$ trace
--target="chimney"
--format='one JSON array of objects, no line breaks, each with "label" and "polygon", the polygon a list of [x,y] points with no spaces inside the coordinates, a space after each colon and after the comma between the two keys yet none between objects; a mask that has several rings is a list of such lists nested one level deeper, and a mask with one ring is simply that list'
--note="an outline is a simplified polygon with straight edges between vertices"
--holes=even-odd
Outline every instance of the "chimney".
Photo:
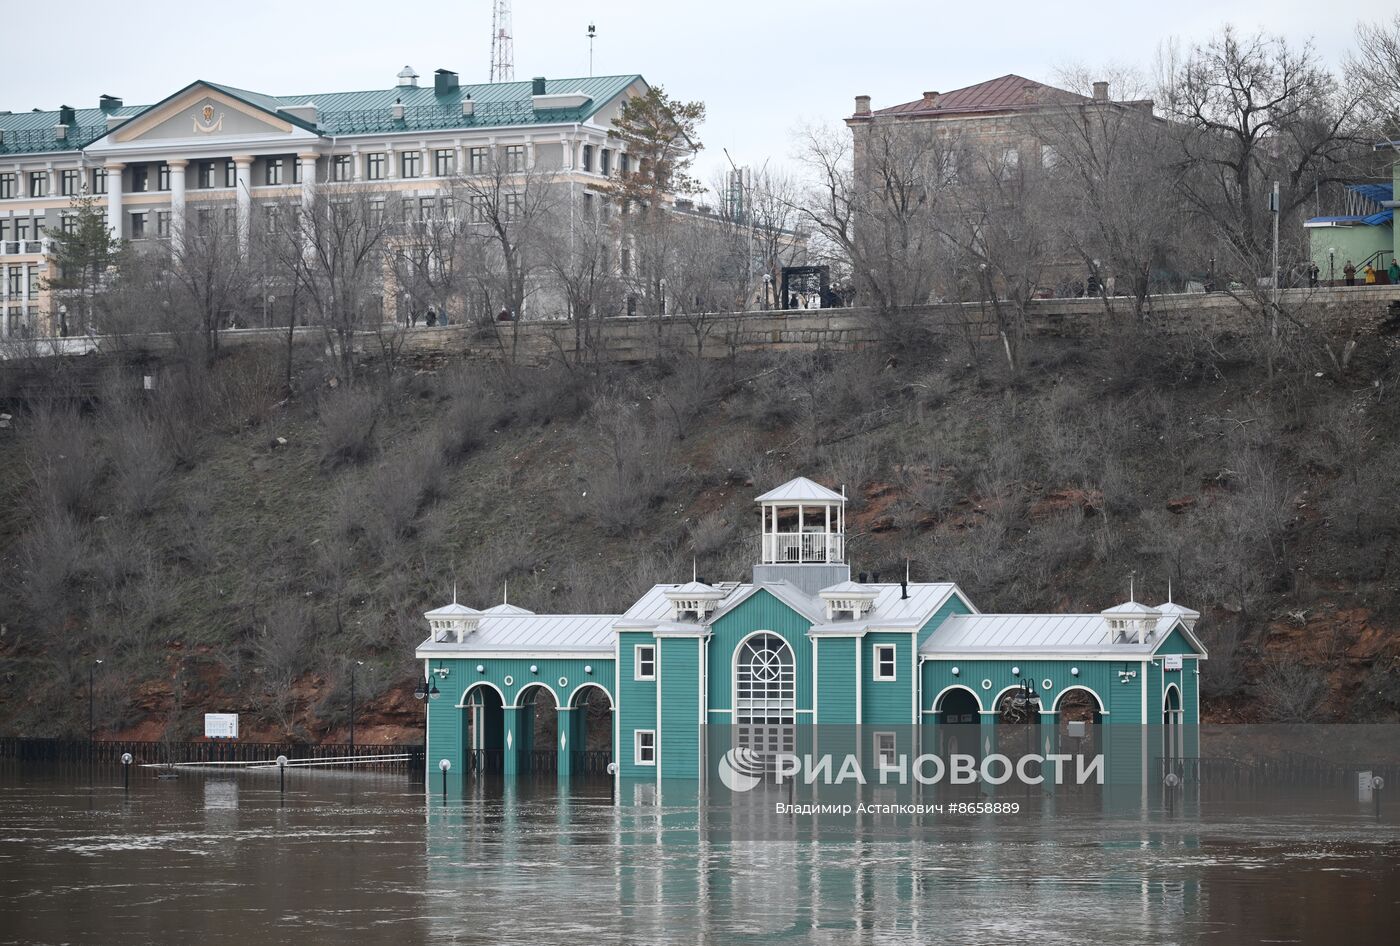
[{"label": "chimney", "polygon": [[1036,88],[1033,84],[1027,83],[1022,86],[1022,95],[1023,103],[1028,105],[1034,103]]},{"label": "chimney", "polygon": [[397,74],[397,85],[401,87],[417,88],[418,84],[418,75],[411,66],[406,66]]},{"label": "chimney", "polygon": [[405,111],[401,99],[396,99],[396,101],[392,107],[392,116],[395,121],[403,121]]},{"label": "chimney", "polygon": [[908,582],[906,578],[900,582],[901,590],[901,600],[908,600]]},{"label": "chimney", "polygon": [[1093,84],[1093,100],[1099,102],[1105,102],[1109,101],[1109,83],[1106,81],[1095,81]]},{"label": "chimney", "polygon": [[102,111],[107,112],[114,111],[122,107],[124,101],[120,98],[106,94],[102,94],[99,100],[99,107]]},{"label": "chimney", "polygon": [[450,94],[459,88],[458,73],[445,69],[438,69],[435,73],[435,95],[442,96]]},{"label": "chimney", "polygon": [[870,103],[872,98],[868,95],[859,95],[855,97],[855,116],[869,116],[871,113]]},{"label": "chimney", "polygon": [[542,96],[546,94],[546,82],[545,77],[537,76],[532,79],[532,96]]},{"label": "chimney", "polygon": [[938,107],[940,93],[936,91],[925,91],[922,95],[922,106],[925,108],[934,108]]},{"label": "chimney", "polygon": [[463,116],[472,116],[474,113],[474,104],[469,93],[462,102],[462,112]]}]

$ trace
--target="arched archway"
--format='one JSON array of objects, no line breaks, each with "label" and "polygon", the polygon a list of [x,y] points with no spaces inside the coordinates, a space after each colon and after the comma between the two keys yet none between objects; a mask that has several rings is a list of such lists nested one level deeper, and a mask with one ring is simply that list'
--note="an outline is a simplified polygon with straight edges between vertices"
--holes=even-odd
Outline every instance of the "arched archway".
[{"label": "arched archway", "polygon": [[462,735],[462,755],[465,770],[476,772],[501,772],[503,764],[504,698],[500,690],[489,682],[481,681],[467,688],[459,705],[463,714]]},{"label": "arched archway", "polygon": [[931,708],[935,711],[937,745],[935,750],[946,758],[953,754],[971,751],[980,755],[980,736],[981,708],[980,699],[974,690],[964,685],[953,685],[946,688],[935,697]]},{"label": "arched archway", "polygon": [[606,776],[608,763],[613,760],[613,732],[614,706],[611,696],[601,684],[587,683],[578,687],[570,698],[567,726],[568,738],[568,749],[571,753],[571,772],[588,776]]},{"label": "arched archway", "polygon": [[515,748],[518,753],[518,772],[536,775],[553,774],[557,771],[557,757],[560,735],[558,701],[553,689],[543,683],[529,683],[518,692],[515,703],[516,711],[521,717],[518,722],[521,743]]},{"label": "arched archway", "polygon": [[795,657],[792,647],[781,637],[767,630],[749,634],[736,646],[733,660],[735,744],[748,747],[765,754],[795,751],[796,679]]},{"label": "arched archway", "polygon": [[1174,761],[1184,757],[1184,711],[1180,690],[1175,683],[1167,685],[1163,698],[1163,754],[1165,759]]}]

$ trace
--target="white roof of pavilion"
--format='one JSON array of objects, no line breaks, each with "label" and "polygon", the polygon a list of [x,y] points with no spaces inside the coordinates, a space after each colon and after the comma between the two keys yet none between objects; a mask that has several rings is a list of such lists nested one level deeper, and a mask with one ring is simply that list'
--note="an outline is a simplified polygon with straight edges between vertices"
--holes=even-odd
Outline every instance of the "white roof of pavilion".
[{"label": "white roof of pavilion", "polygon": [[812,502],[816,503],[845,502],[845,497],[805,477],[797,477],[757,497],[755,503],[791,503]]},{"label": "white roof of pavilion", "polygon": [[478,627],[461,642],[425,640],[417,649],[417,656],[426,657],[483,652],[495,653],[584,652],[611,655],[614,643],[612,625],[619,620],[620,615],[543,615],[487,614],[482,616]]},{"label": "white roof of pavilion", "polygon": [[[1134,640],[1109,642],[1107,622],[1103,614],[983,614],[979,615],[952,615],[935,630],[919,649],[922,656],[945,657],[991,656],[998,655],[1028,657],[1051,654],[1095,656],[1122,656],[1140,659],[1151,654],[1166,638],[1179,621],[1176,615],[1161,617],[1147,640],[1140,644]],[[1187,634],[1193,645],[1199,646],[1193,635]]]}]

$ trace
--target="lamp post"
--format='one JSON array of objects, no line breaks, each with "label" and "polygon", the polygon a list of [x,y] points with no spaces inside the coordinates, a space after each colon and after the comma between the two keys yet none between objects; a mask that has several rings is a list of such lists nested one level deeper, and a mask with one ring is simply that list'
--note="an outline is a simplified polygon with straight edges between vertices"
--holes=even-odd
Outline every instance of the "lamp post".
[{"label": "lamp post", "polygon": [[353,756],[353,751],[355,744],[355,714],[356,704],[355,699],[356,669],[363,665],[363,661],[356,660],[351,666],[350,671],[349,720],[349,744]]},{"label": "lamp post", "polygon": [[1336,251],[1335,247],[1328,247],[1329,271],[1329,286],[1333,285],[1335,281],[1335,255]]},{"label": "lamp post", "polygon": [[95,669],[104,662],[100,659],[95,659],[89,668],[89,744],[93,743],[95,738],[95,703],[94,699]]}]

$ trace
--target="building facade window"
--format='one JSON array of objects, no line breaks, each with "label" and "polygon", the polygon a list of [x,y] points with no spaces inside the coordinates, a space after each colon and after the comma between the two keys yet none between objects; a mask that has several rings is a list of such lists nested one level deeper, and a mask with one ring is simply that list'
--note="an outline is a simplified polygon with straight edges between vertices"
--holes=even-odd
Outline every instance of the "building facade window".
[{"label": "building facade window", "polygon": [[[60,219],[60,229],[63,234],[70,235],[76,232],[77,220],[76,215],[64,213]],[[0,241],[3,241],[3,232],[0,230]]]},{"label": "building facade window", "polygon": [[1055,168],[1059,162],[1059,156],[1055,146],[1046,144],[1041,146],[1041,165],[1043,169],[1049,170]]},{"label": "building facade window", "polygon": [[26,242],[29,238],[29,219],[27,218],[18,218],[14,220],[15,228],[15,237],[18,242]]},{"label": "building facade window", "polygon": [[630,156],[626,153],[620,153],[618,158],[619,162],[619,168],[621,175],[626,175],[630,173]]},{"label": "building facade window", "polygon": [[505,147],[505,170],[508,172],[519,172],[525,169],[525,145],[510,145]]},{"label": "building facade window", "polygon": [[782,638],[770,633],[758,633],[744,640],[736,651],[734,683],[734,721],[738,743],[765,754],[792,751],[795,744],[795,661],[792,649]]},{"label": "building facade window", "polygon": [[20,266],[10,266],[8,270],[8,294],[13,298],[22,295],[22,275],[23,271]]},{"label": "building facade window", "polygon": [[161,163],[158,167],[158,182],[157,186],[159,191],[168,191],[171,189],[170,176],[170,169],[169,165],[165,163]]},{"label": "building facade window", "polygon": [[384,200],[381,198],[369,200],[368,215],[370,224],[377,227],[383,225],[384,219]]},{"label": "building facade window", "polygon": [[897,759],[897,741],[895,732],[875,732],[873,736],[873,744],[874,756],[878,765],[891,766],[895,764]]},{"label": "building facade window", "polygon": [[585,172],[591,172],[593,169],[593,154],[594,146],[590,145],[583,145],[582,168]]},{"label": "building facade window", "polygon": [[334,181],[339,182],[347,182],[351,180],[353,172],[352,165],[353,157],[349,155],[338,155],[333,158],[332,165],[332,176]]},{"label": "building facade window", "polygon": [[156,211],[156,236],[162,238],[169,238],[171,234],[171,229],[172,211]]},{"label": "building facade window", "polygon": [[92,171],[92,184],[91,193],[96,194],[101,194],[106,192],[107,186],[107,170],[104,168],[94,168]]},{"label": "building facade window", "polygon": [[271,158],[266,160],[265,169],[265,184],[270,186],[282,184],[284,179],[284,161],[280,158]]},{"label": "building facade window", "polygon": [[215,177],[216,167],[215,162],[202,162],[198,165],[197,176],[197,186],[202,189],[207,189],[215,187]]},{"label": "building facade window", "polygon": [[131,213],[130,217],[131,225],[129,238],[133,240],[142,240],[146,238],[147,212],[143,211]]},{"label": "building facade window", "polygon": [[16,197],[17,185],[17,174],[8,172],[6,173],[0,173],[0,199],[12,199]]},{"label": "building facade window", "polygon": [[640,766],[656,766],[656,735],[654,730],[636,730],[634,737],[634,764]]},{"label": "building facade window", "polygon": [[513,193],[507,193],[504,197],[504,219],[509,220],[514,220],[519,217],[521,209],[521,202],[520,195]]},{"label": "building facade window", "polygon": [[29,177],[30,188],[29,190],[30,196],[35,198],[46,197],[48,193],[48,172],[40,171],[38,172],[30,172]]},{"label": "building facade window", "polygon": [[654,645],[641,644],[635,646],[634,655],[634,681],[648,681],[656,679],[656,649]]},{"label": "building facade window", "polygon": [[386,156],[384,152],[369,153],[366,158],[366,176],[368,180],[380,180],[384,179],[386,167]]},{"label": "building facade window", "polygon": [[434,217],[435,202],[435,198],[431,197],[419,197],[419,221],[428,221]]},{"label": "building facade window", "polygon": [[61,172],[60,184],[62,196],[75,196],[79,193],[80,187],[80,171],[77,169],[66,169]]},{"label": "building facade window", "polygon": [[279,208],[275,205],[269,205],[264,208],[264,219],[265,229],[267,233],[272,234],[276,233],[278,229],[280,219]]},{"label": "building facade window", "polygon": [[228,188],[233,188],[237,186],[237,175],[236,164],[232,159],[225,162],[224,175],[224,186]]},{"label": "building facade window", "polygon": [[141,164],[132,166],[131,179],[131,192],[136,193],[143,193],[149,191],[149,171],[147,165]]},{"label": "building facade window", "polygon": [[421,170],[421,153],[417,151],[406,151],[401,156],[401,176],[404,178],[416,178],[420,176]]},{"label": "building facade window", "polygon": [[470,195],[468,203],[468,207],[469,219],[471,223],[478,224],[485,223],[487,219],[487,204],[484,196],[480,195]]},{"label": "building facade window", "polygon": [[454,152],[449,149],[439,149],[434,151],[434,177],[447,177],[455,172],[454,159]]},{"label": "building facade window", "polygon": [[611,152],[608,148],[600,150],[599,171],[603,176],[609,176],[611,169]]},{"label": "building facade window", "polygon": [[487,165],[487,153],[488,149],[484,147],[472,147],[469,152],[469,170],[471,174],[480,174],[485,173]]},{"label": "building facade window", "polygon": [[302,166],[300,160],[296,159],[291,159],[291,170],[292,182],[299,185],[302,181]]},{"label": "building facade window", "polygon": [[897,676],[897,649],[895,645],[876,645],[874,649],[874,679],[878,681],[895,681]]},{"label": "building facade window", "polygon": [[208,208],[200,208],[196,210],[196,225],[198,233],[202,235],[209,235],[213,229],[214,214],[212,209]]}]

